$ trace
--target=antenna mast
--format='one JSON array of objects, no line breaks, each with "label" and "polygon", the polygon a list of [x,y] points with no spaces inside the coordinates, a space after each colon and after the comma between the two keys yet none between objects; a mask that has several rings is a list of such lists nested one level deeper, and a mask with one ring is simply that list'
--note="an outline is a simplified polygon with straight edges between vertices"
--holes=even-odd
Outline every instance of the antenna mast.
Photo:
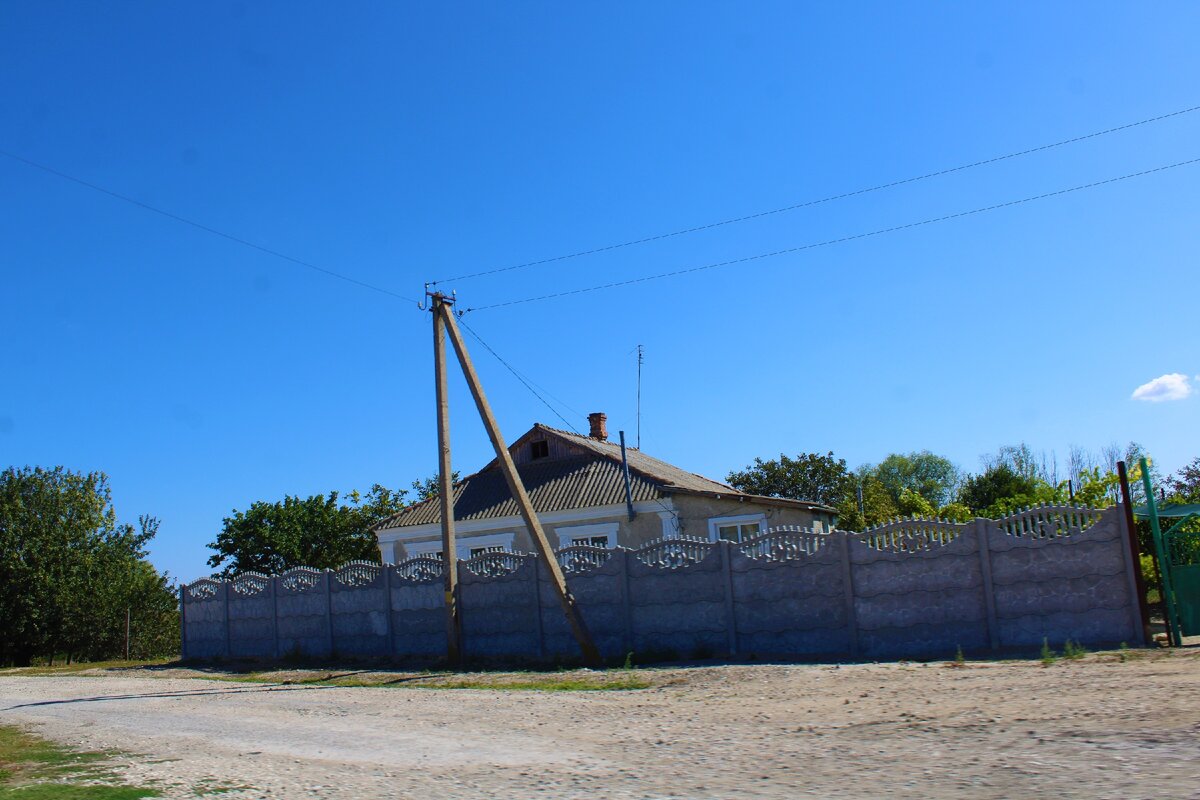
[{"label": "antenna mast", "polygon": [[637,426],[636,436],[637,440],[637,447],[640,451],[640,408],[641,386],[641,378],[644,349],[643,344],[637,345],[637,408],[636,412]]}]

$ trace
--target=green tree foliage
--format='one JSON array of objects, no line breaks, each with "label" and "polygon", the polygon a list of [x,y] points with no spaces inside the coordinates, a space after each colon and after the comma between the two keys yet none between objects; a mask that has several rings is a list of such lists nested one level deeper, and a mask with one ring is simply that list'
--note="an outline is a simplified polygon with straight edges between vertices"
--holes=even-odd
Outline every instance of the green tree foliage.
[{"label": "green tree foliage", "polygon": [[959,470],[950,460],[926,450],[906,454],[891,454],[876,466],[868,467],[866,471],[880,481],[896,505],[900,507],[903,490],[907,489],[921,496],[933,507],[938,507],[951,500],[959,478]]},{"label": "green tree foliage", "polygon": [[302,498],[289,495],[275,502],[256,501],[245,512],[234,510],[232,516],[224,519],[223,529],[209,546],[216,553],[207,560],[210,567],[223,567],[221,574],[228,576],[248,571],[276,574],[298,566],[333,568],[352,560],[380,561],[380,554],[372,526],[405,507],[406,489],[395,490],[376,484],[364,495],[354,491],[348,495],[349,503],[339,502],[339,492]]},{"label": "green tree foliage", "polygon": [[1182,504],[1200,503],[1200,456],[1166,479],[1163,483],[1168,495],[1168,502]]},{"label": "green tree foliage", "polygon": [[1021,474],[1008,463],[1001,462],[988,466],[980,475],[969,475],[965,478],[959,491],[957,501],[982,516],[987,516],[1003,499],[1032,497],[1036,491],[1039,483],[1035,476]]},{"label": "green tree foliage", "polygon": [[119,523],[113,510],[107,476],[98,472],[83,474],[60,468],[9,468],[0,473],[0,640],[0,663],[27,665],[34,658],[65,654],[70,658],[90,660],[123,656],[126,610],[130,611],[131,655],[143,658],[177,653],[179,641],[177,599],[171,582],[145,561],[146,545],[158,531],[158,520],[143,516],[137,526]]},{"label": "green tree foliage", "polygon": [[[1036,475],[1019,474],[1012,464],[996,461],[980,475],[967,476],[959,492],[958,502],[980,516],[996,518],[1008,515],[1020,509],[1044,503],[1070,503],[1095,508],[1104,508],[1113,503],[1119,483],[1118,476],[1112,472],[1102,472],[1099,467],[1084,469],[1074,478],[1074,496],[1066,479],[1055,485]],[[1141,475],[1135,465],[1130,474],[1130,481],[1137,480]]]},{"label": "green tree foliage", "polygon": [[912,489],[906,487],[901,490],[898,506],[900,517],[913,517],[927,519],[937,518],[937,510],[930,501]]},{"label": "green tree foliage", "polygon": [[726,479],[728,483],[743,492],[765,496],[808,500],[830,506],[838,506],[850,494],[854,494],[855,480],[847,469],[845,459],[836,459],[831,451],[825,455],[804,452],[793,459],[781,454],[777,460],[764,461],[758,458],[744,470],[730,472]]},{"label": "green tree foliage", "polygon": [[966,505],[959,502],[953,502],[944,506],[938,510],[938,518],[952,522],[963,523],[971,521],[976,515],[971,508]]},{"label": "green tree foliage", "polygon": [[[899,508],[881,482],[871,474],[860,471],[852,490],[838,506],[839,514],[838,527],[844,530],[859,531],[882,524],[900,515]],[[862,488],[862,513],[859,512],[857,489],[860,484]]]},{"label": "green tree foliage", "polygon": [[[414,480],[412,483],[412,489],[416,494],[416,498],[415,502],[421,502],[440,495],[440,478],[437,472],[432,475],[422,480]],[[451,476],[453,483],[458,481],[459,475],[459,471],[453,471]]]}]

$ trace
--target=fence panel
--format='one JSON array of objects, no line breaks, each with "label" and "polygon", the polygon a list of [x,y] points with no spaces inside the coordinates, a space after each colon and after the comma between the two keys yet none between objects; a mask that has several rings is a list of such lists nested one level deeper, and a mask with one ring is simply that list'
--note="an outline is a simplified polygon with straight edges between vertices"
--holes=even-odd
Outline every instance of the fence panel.
[{"label": "fence panel", "polygon": [[[657,541],[635,550],[572,546],[556,555],[601,654],[616,661],[625,655],[691,658],[724,655],[825,658],[951,657],[956,651],[1038,647],[1045,638],[1057,648],[1068,638],[1083,644],[1143,643],[1123,513],[1119,506],[1101,512],[1067,506],[1041,506],[1005,518],[957,524],[933,520],[898,520],[860,534],[779,528],[740,543],[674,539]],[[225,581],[204,579],[182,588],[184,649],[187,658],[314,656],[437,658],[446,653],[441,561],[423,556],[392,566],[356,561],[330,572],[298,567],[276,578],[250,573]],[[531,554],[488,553],[458,564],[464,654],[479,659],[563,660],[579,654],[544,566]]]}]

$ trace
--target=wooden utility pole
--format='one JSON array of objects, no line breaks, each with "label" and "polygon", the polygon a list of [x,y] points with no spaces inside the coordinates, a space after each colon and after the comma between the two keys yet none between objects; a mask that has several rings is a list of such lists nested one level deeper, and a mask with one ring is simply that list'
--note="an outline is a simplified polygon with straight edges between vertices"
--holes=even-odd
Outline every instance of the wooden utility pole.
[{"label": "wooden utility pole", "polygon": [[434,294],[433,314],[442,318],[483,423],[488,433],[511,494],[516,502],[542,562],[550,573],[551,580],[569,625],[580,647],[585,663],[591,666],[600,664],[600,655],[581,616],[576,602],[566,584],[565,578],[525,489],[487,400],[450,307],[440,295]]},{"label": "wooden utility pole", "polygon": [[439,478],[439,498],[441,515],[443,563],[447,634],[447,659],[452,664],[459,664],[461,659],[461,628],[458,604],[458,585],[454,515],[453,478],[451,462],[448,391],[445,344],[445,320],[451,316],[446,311],[449,302],[440,293],[431,296],[434,327],[434,346]]}]

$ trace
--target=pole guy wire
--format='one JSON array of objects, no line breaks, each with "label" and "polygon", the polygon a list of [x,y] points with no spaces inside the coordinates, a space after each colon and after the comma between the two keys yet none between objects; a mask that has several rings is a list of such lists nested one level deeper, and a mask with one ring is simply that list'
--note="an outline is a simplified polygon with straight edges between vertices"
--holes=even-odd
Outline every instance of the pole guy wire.
[{"label": "pole guy wire", "polygon": [[544,397],[534,387],[526,378],[504,359],[476,332],[460,317],[459,324],[508,370],[536,397],[569,428],[578,435],[582,435],[578,429],[565,417]]},{"label": "pole guy wire", "polygon": [[681,229],[670,232],[528,262],[485,270],[433,281],[430,285],[463,280],[533,267],[616,250],[766,217],[800,209],[897,187],[1068,145],[1191,113],[1200,110],[1200,106],[1194,106],[1165,114],[1039,146],[936,171],[778,208]]},{"label": "pole guy wire", "polygon": [[983,213],[1080,191],[1148,175],[1200,162],[1200,158],[1188,160],[1090,183],[975,209],[819,242],[698,266],[676,270],[588,287],[513,300],[466,309],[463,313],[506,307],[526,303],[542,301],[646,282],[729,266],[882,235]]},{"label": "pole guy wire", "polygon": [[349,283],[408,302],[418,303],[418,301],[390,290],[294,257],[162,209],[48,166],[7,151],[0,150],[0,154],[14,160],[63,179],[175,221],[263,253]]}]

